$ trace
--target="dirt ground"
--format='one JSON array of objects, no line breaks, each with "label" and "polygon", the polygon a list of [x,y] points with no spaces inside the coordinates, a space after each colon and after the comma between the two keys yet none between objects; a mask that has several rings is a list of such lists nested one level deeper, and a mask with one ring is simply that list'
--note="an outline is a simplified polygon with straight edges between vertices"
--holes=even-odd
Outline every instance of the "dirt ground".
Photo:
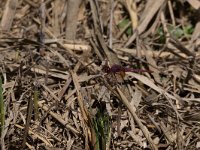
[{"label": "dirt ground", "polygon": [[60,0],[3,0],[0,4],[0,120],[1,150],[12,150],[21,149],[42,150],[196,150],[200,149],[200,23],[200,0],[194,0]]}]

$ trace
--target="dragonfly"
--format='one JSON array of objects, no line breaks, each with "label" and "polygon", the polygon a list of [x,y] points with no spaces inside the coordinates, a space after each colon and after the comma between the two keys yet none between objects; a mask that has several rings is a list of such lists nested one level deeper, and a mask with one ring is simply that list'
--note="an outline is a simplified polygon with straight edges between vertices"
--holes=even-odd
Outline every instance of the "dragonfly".
[{"label": "dragonfly", "polygon": [[[117,78],[119,81],[119,82],[123,82],[123,79],[125,75],[125,72],[129,72],[140,73],[146,72],[150,73],[154,72],[150,70],[138,69],[131,68],[120,66],[122,65],[114,64],[110,67],[108,65],[104,65],[102,69],[105,73],[110,74],[112,74],[116,76],[114,77],[118,76]],[[120,75],[120,78],[119,76]]]},{"label": "dragonfly", "polygon": [[[124,92],[128,99],[130,99],[130,95],[127,93],[128,91],[126,84],[121,84],[122,83],[126,83],[124,81],[125,72],[131,72],[140,73],[147,72],[151,73],[153,71],[141,69],[137,69],[125,67],[122,66],[117,64],[114,64],[109,67],[109,65],[108,64],[104,64],[102,68],[102,71],[106,73],[105,79],[104,82],[106,86],[115,96],[120,97],[116,91],[115,90],[116,84],[120,83],[120,87],[123,92]],[[118,109],[117,126],[117,132],[119,137],[121,134],[120,126],[121,118],[120,120],[121,116],[122,110],[120,102],[118,102]]]},{"label": "dragonfly", "polygon": [[104,66],[103,69],[106,73],[115,73],[113,74],[123,72],[125,73],[126,72],[133,72],[138,73],[147,72],[151,73],[154,72],[150,70],[138,69],[124,67],[120,65],[116,64],[114,64],[110,67],[108,66]]}]

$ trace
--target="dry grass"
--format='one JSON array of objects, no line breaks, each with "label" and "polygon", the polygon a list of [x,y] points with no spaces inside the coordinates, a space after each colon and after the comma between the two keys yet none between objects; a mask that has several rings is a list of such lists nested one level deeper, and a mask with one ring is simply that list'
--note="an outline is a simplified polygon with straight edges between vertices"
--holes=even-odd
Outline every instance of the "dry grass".
[{"label": "dry grass", "polygon": [[[89,0],[83,1],[79,0],[57,1],[47,0],[43,2],[26,0],[5,0],[0,5],[0,62],[1,78],[3,82],[0,92],[0,101],[1,139],[1,149],[45,149],[50,150],[59,149],[76,150],[89,149],[93,150],[126,149],[137,150],[142,149],[165,150],[192,150],[200,148],[200,134],[199,130],[200,112],[200,63],[200,23],[199,17],[200,1],[196,0],[177,1],[155,0],[141,1],[117,0]],[[131,72],[121,73],[105,73],[105,64],[110,66],[114,64],[132,68],[149,70],[153,72],[135,73]]]}]

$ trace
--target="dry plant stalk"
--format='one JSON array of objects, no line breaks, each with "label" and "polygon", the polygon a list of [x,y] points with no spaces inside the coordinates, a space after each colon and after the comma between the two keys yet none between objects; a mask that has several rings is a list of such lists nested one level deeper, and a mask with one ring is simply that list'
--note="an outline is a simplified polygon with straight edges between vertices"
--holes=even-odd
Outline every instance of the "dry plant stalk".
[{"label": "dry plant stalk", "polygon": [[77,21],[79,10],[79,8],[82,2],[82,0],[68,0],[67,6],[67,10],[66,25],[66,31],[65,35],[67,36],[65,36],[67,40],[71,40],[74,41],[75,39],[77,27]]},{"label": "dry plant stalk", "polygon": [[16,9],[18,5],[18,0],[7,0],[7,1],[4,12],[1,22],[0,27],[0,29],[5,30],[10,30],[10,29],[12,25],[13,20],[16,13]]}]

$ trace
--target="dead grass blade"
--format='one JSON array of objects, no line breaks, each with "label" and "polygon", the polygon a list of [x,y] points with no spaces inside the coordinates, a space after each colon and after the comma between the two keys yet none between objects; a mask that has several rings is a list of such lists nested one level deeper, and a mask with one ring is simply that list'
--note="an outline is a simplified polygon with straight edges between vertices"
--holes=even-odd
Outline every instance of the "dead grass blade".
[{"label": "dead grass blade", "polygon": [[142,16],[141,17],[140,24],[138,26],[138,32],[136,32],[130,37],[128,41],[125,45],[126,47],[130,45],[135,39],[137,35],[137,33],[140,34],[145,30],[149,23],[156,13],[160,8],[162,6],[167,2],[164,0],[157,0],[155,4],[155,1],[153,0],[149,0],[144,11]]},{"label": "dead grass blade", "polygon": [[144,84],[148,86],[156,91],[161,94],[165,94],[165,95],[174,100],[177,100],[177,98],[170,94],[166,92],[166,91],[159,87],[154,84],[153,81],[152,81],[146,77],[142,75],[130,72],[127,72],[126,74],[131,76],[142,82]]},{"label": "dead grass blade", "polygon": [[80,84],[79,84],[77,75],[71,71],[72,79],[74,83],[77,94],[77,97],[81,112],[83,118],[85,122],[88,122],[88,116],[86,111],[84,107],[83,100],[82,96],[80,92]]},{"label": "dead grass blade", "polygon": [[124,104],[128,109],[134,119],[142,131],[144,135],[148,141],[151,146],[152,149],[154,150],[158,150],[157,146],[156,146],[151,138],[150,134],[147,128],[143,125],[141,121],[138,117],[135,112],[136,108],[132,107],[134,106],[131,107],[131,106],[127,99],[118,87],[117,90],[122,100],[122,101]]},{"label": "dead grass blade", "polygon": [[178,41],[178,40],[171,36],[171,38],[169,40],[170,44],[171,43],[179,50],[183,53],[187,55],[188,57],[192,57],[195,58],[196,54],[192,52],[182,45],[181,42]]},{"label": "dead grass blade", "polygon": [[187,0],[188,2],[193,8],[198,9],[200,8],[200,1],[196,0]]},{"label": "dead grass blade", "polygon": [[161,83],[160,79],[160,75],[158,74],[161,72],[157,69],[158,67],[155,60],[153,59],[152,55],[149,55],[147,54],[148,52],[150,50],[146,50],[147,52],[146,54],[145,52],[146,55],[145,56],[147,60],[148,63],[152,65],[149,65],[149,69],[154,72],[152,74],[154,78],[157,83]]},{"label": "dead grass blade", "polygon": [[[42,141],[48,146],[51,146],[52,148],[52,145],[50,141],[46,139],[42,136],[38,134],[37,133],[32,131],[32,129],[29,129],[28,134],[30,134],[36,137]],[[22,129],[24,129],[24,127],[19,125],[20,124],[15,124],[16,127]]]},{"label": "dead grass blade", "polygon": [[23,141],[21,148],[24,149],[26,144],[27,138],[29,132],[30,122],[31,124],[31,119],[33,108],[33,101],[31,98],[28,102],[27,112],[26,117],[26,122],[24,130]]},{"label": "dead grass blade", "polygon": [[11,27],[13,22],[14,16],[15,16],[18,3],[18,0],[13,0],[15,1],[11,0],[7,0],[6,7],[5,5],[5,10],[3,16],[2,15],[1,25],[0,25],[2,30],[10,30]]},{"label": "dead grass blade", "polygon": [[34,97],[33,95],[34,107],[34,112],[35,120],[38,120],[39,118],[38,106],[39,98],[39,92],[36,88],[34,91],[34,95],[33,93]]},{"label": "dead grass blade", "polygon": [[92,0],[90,0],[90,5],[92,9],[92,15],[94,23],[94,30],[96,34],[97,38],[100,43],[100,47],[104,48],[102,49],[104,52],[106,56],[103,57],[107,58],[111,65],[114,64],[120,64],[120,62],[117,56],[113,51],[109,50],[102,36],[99,25],[98,15],[96,6],[94,1]]},{"label": "dead grass blade", "polygon": [[175,107],[174,106],[171,100],[172,99],[178,101],[178,99],[174,96],[168,93],[164,90],[161,88],[157,86],[150,80],[146,77],[142,75],[136,74],[131,72],[127,72],[127,74],[132,76],[136,78],[136,79],[140,81],[144,84],[150,87],[159,93],[164,95],[173,109],[176,113],[177,117],[178,118],[182,119],[182,118]]},{"label": "dead grass blade", "polygon": [[65,35],[66,39],[71,40],[75,40],[76,32],[77,28],[77,24],[78,20],[77,22],[78,15],[80,8],[80,6],[83,1],[81,0],[69,0],[67,4],[67,10],[66,25],[66,33]]},{"label": "dead grass blade", "polygon": [[128,9],[129,14],[131,18],[132,26],[133,31],[137,28],[138,24],[138,17],[136,16],[138,16],[137,12],[136,1],[134,0],[126,0],[126,5]]},{"label": "dead grass blade", "polygon": [[78,131],[73,127],[70,125],[66,124],[66,123],[62,118],[62,117],[55,113],[51,111],[50,112],[48,107],[44,105],[40,102],[39,104],[38,102],[38,106],[46,111],[48,111],[49,114],[53,117],[64,126],[68,129],[70,130],[75,134],[79,134],[79,131]]}]

